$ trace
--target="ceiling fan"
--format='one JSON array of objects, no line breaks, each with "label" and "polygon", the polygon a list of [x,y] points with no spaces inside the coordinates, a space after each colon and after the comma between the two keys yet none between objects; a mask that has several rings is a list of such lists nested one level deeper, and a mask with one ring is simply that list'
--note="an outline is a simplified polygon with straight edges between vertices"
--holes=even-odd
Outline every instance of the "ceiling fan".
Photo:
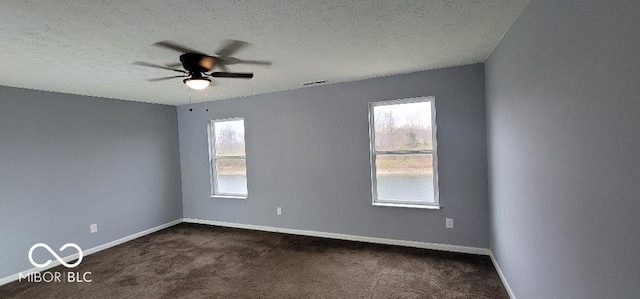
[{"label": "ceiling fan", "polygon": [[[226,40],[222,47],[213,55],[209,55],[169,41],[164,41],[153,44],[155,46],[160,47],[180,52],[180,63],[173,64],[169,64],[165,66],[140,61],[133,63],[141,66],[157,68],[182,73],[183,75],[172,76],[152,79],[147,80],[154,82],[177,78],[187,78],[182,81],[192,89],[201,90],[207,87],[212,83],[209,77],[216,78],[238,78],[249,79],[253,77],[253,73],[240,73],[228,72],[227,65],[242,64],[267,65],[271,65],[271,62],[258,60],[244,60],[233,57],[231,55],[243,48],[247,47],[250,43],[236,40]],[[223,71],[208,73],[216,67]],[[181,65],[183,69],[178,69]]]}]

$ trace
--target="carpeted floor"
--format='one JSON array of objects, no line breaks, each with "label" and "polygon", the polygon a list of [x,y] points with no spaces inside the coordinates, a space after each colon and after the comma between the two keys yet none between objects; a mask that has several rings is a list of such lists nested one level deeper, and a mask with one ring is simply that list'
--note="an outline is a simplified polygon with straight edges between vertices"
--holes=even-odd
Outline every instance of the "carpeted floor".
[{"label": "carpeted floor", "polygon": [[58,267],[47,271],[92,272],[90,283],[53,283],[14,282],[0,287],[0,298],[509,298],[491,262],[488,257],[391,246],[290,235],[184,223],[85,257],[80,266],[73,269]]}]

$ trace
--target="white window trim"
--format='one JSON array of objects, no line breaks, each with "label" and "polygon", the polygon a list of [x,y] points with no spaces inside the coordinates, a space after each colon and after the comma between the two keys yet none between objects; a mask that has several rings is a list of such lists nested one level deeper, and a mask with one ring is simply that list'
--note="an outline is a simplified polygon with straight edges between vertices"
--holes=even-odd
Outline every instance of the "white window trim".
[{"label": "white window trim", "polygon": [[248,199],[248,178],[247,181],[247,194],[221,193],[218,192],[218,188],[216,162],[217,159],[245,159],[245,166],[246,164],[246,127],[244,127],[245,131],[245,155],[237,156],[228,156],[216,157],[215,152],[215,123],[234,121],[242,120],[244,124],[244,118],[240,117],[233,118],[217,119],[209,120],[207,128],[209,147],[209,159],[211,195],[209,196],[212,198],[241,199]]},{"label": "white window trim", "polygon": [[[403,99],[378,101],[369,103],[369,117],[370,157],[372,192],[372,205],[377,206],[413,208],[432,209],[440,209],[438,181],[437,136],[436,116],[435,97],[430,96],[425,97],[409,98]],[[434,199],[434,203],[411,201],[389,200],[381,200],[377,198],[376,160],[377,153],[390,154],[432,154]],[[416,103],[431,102],[432,142],[432,150],[422,150],[376,151],[375,148],[375,126],[373,109],[377,106],[382,106],[398,104]]]}]

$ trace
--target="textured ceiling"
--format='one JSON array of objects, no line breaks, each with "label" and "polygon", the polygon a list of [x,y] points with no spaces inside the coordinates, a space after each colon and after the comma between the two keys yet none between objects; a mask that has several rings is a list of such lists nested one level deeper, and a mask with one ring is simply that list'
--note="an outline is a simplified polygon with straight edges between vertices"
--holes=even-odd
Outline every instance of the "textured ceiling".
[{"label": "textured ceiling", "polygon": [[238,59],[272,60],[273,66],[230,65],[230,71],[255,71],[253,80],[215,79],[218,84],[206,92],[192,92],[192,101],[197,102],[236,97],[301,87],[301,82],[323,80],[334,83],[484,61],[512,22],[523,8],[528,0],[426,0],[422,1],[360,0],[318,0],[310,1],[262,0],[210,1],[116,1],[110,0],[2,1],[0,5],[0,85],[11,86],[138,101],[177,105],[189,103],[189,89],[178,79],[160,82],[149,82],[144,79],[175,75],[170,71],[140,67],[132,64],[135,60],[163,64],[178,62],[179,53],[152,46],[154,42],[170,40],[210,54],[227,38],[248,41],[253,45],[235,54]]}]

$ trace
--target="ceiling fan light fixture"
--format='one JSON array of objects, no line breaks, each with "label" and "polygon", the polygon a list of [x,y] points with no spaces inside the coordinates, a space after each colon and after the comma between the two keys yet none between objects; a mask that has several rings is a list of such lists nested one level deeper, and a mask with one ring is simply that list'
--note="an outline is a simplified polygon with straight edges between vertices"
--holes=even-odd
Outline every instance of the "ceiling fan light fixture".
[{"label": "ceiling fan light fixture", "polygon": [[189,87],[195,90],[201,90],[206,88],[210,85],[211,81],[209,79],[205,78],[188,78],[190,79],[185,79],[183,82]]}]

